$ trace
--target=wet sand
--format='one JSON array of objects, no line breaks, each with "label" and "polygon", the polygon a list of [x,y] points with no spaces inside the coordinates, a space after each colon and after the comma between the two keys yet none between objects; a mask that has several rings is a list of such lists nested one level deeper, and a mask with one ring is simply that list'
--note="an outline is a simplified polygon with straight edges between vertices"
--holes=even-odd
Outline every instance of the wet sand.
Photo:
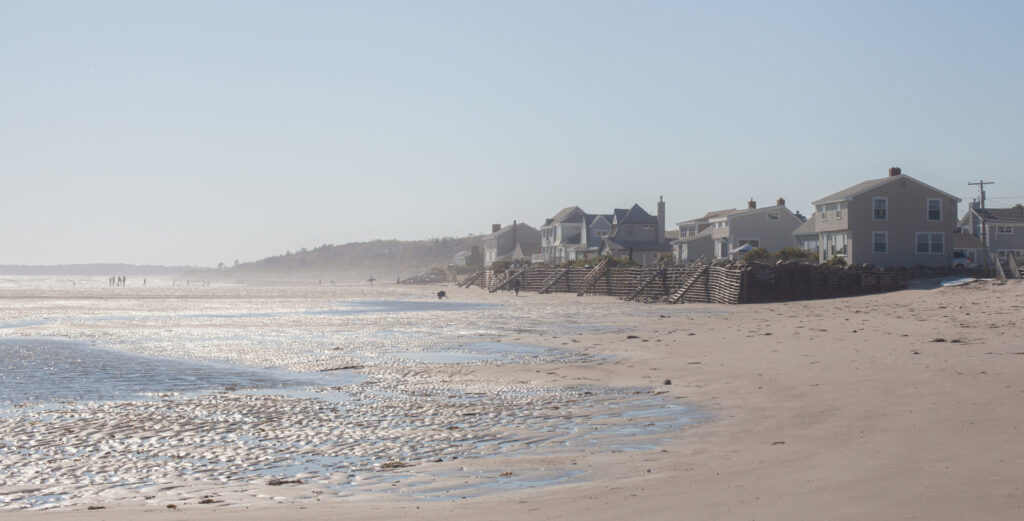
[{"label": "wet sand", "polygon": [[[514,334],[514,341],[614,356],[599,362],[573,359],[534,364],[487,364],[459,366],[442,375],[501,385],[549,388],[577,385],[650,388],[656,396],[695,406],[709,417],[704,423],[659,434],[655,449],[625,450],[596,445],[566,450],[425,463],[414,469],[394,468],[400,482],[431,476],[431,487],[456,487],[476,477],[528,476],[547,486],[428,501],[389,491],[403,486],[376,473],[377,482],[353,496],[319,499],[313,489],[298,495],[281,491],[298,485],[253,484],[242,489],[220,489],[215,503],[203,504],[204,487],[180,489],[180,500],[165,504],[103,502],[104,510],[4,511],[10,519],[130,519],[168,517],[194,519],[438,519],[800,519],[1015,519],[1024,516],[1024,453],[1021,373],[1024,369],[1024,285],[1012,281],[1003,287],[982,283],[956,288],[928,288],[858,298],[733,307],[624,304],[600,297],[522,294],[528,304],[591,310],[613,329],[570,334],[533,331]],[[515,299],[511,294],[452,289],[452,300],[499,301]],[[622,317],[606,313],[606,306],[620,306]]]}]

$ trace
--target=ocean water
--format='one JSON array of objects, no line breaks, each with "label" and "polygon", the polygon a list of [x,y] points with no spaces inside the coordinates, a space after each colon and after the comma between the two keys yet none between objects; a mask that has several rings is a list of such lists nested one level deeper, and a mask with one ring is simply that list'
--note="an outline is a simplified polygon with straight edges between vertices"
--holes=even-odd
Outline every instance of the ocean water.
[{"label": "ocean water", "polygon": [[[459,368],[480,364],[600,363],[608,358],[573,342],[573,335],[607,327],[611,317],[644,312],[641,307],[581,301],[579,305],[554,304],[542,299],[487,298],[464,292],[462,300],[437,300],[431,287],[366,287],[187,285],[156,279],[125,288],[109,288],[105,279],[21,278],[0,279],[0,508],[45,508],[102,500],[112,489],[160,499],[161,484],[183,480],[231,486],[273,478],[300,478],[332,494],[345,495],[392,485],[382,471],[390,465],[415,466],[417,478],[405,493],[428,500],[586,479],[571,469],[530,476],[472,479],[474,490],[439,489],[434,483],[452,476],[421,470],[427,462],[556,452],[590,447],[611,450],[644,450],[656,447],[658,436],[699,420],[700,415],[684,405],[666,402],[646,389],[611,388],[593,384],[563,387],[482,381]],[[541,333],[552,339],[548,346],[526,344],[519,336]]]}]

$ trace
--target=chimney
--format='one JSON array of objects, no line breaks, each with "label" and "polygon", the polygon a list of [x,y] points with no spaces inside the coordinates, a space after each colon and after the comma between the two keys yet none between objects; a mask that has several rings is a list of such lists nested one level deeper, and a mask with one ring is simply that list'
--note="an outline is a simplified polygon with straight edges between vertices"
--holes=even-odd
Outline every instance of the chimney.
[{"label": "chimney", "polygon": [[501,227],[502,227],[501,224],[492,224],[492,233],[494,233],[500,231]]},{"label": "chimney", "polygon": [[785,199],[781,197],[777,199],[777,206],[784,207],[785,205]]},{"label": "chimney", "polygon": [[665,204],[662,196],[659,196],[659,201],[657,205],[657,215],[658,221],[657,238],[657,242],[662,243],[665,239],[665,227],[666,223],[665,208]]},{"label": "chimney", "polygon": [[748,209],[756,209],[756,202],[751,198],[748,202]]},{"label": "chimney", "polygon": [[890,167],[889,172],[889,177],[893,177],[901,175],[901,168],[897,167]]},{"label": "chimney", "polygon": [[512,226],[513,240],[512,244],[513,252],[513,258],[515,258],[514,254],[514,250],[518,247],[518,239],[517,235],[518,229],[517,222],[518,221],[514,220]]}]

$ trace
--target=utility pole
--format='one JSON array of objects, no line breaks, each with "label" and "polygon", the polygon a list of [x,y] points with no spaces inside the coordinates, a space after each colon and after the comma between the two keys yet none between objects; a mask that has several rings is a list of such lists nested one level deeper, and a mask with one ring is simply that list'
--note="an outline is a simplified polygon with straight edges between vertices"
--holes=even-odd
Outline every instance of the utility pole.
[{"label": "utility pole", "polygon": [[994,182],[987,182],[983,180],[979,180],[979,182],[969,182],[968,186],[978,186],[980,194],[980,202],[981,212],[978,214],[981,220],[981,227],[983,250],[983,258],[984,262],[983,266],[987,269],[989,265],[990,258],[988,248],[988,241],[987,224],[985,216],[985,202],[986,194],[984,188],[986,184],[994,184]]}]

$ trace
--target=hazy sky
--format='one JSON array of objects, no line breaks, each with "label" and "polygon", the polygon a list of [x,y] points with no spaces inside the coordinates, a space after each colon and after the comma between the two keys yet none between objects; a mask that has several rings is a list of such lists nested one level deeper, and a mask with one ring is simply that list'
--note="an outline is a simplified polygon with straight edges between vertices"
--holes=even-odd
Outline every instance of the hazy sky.
[{"label": "hazy sky", "polygon": [[750,196],[766,205],[783,195],[792,209],[809,213],[811,200],[866,179],[884,176],[890,165],[969,201],[977,192],[967,181],[990,178],[993,206],[1024,202],[1024,2],[771,2],[421,1],[300,2],[0,1],[0,264],[110,262],[212,265],[251,260],[305,247],[378,238],[410,239],[487,232],[491,223],[527,222],[535,226],[564,206],[577,204],[594,213],[638,203],[653,211],[658,195],[665,195],[670,223],[745,203]]}]

